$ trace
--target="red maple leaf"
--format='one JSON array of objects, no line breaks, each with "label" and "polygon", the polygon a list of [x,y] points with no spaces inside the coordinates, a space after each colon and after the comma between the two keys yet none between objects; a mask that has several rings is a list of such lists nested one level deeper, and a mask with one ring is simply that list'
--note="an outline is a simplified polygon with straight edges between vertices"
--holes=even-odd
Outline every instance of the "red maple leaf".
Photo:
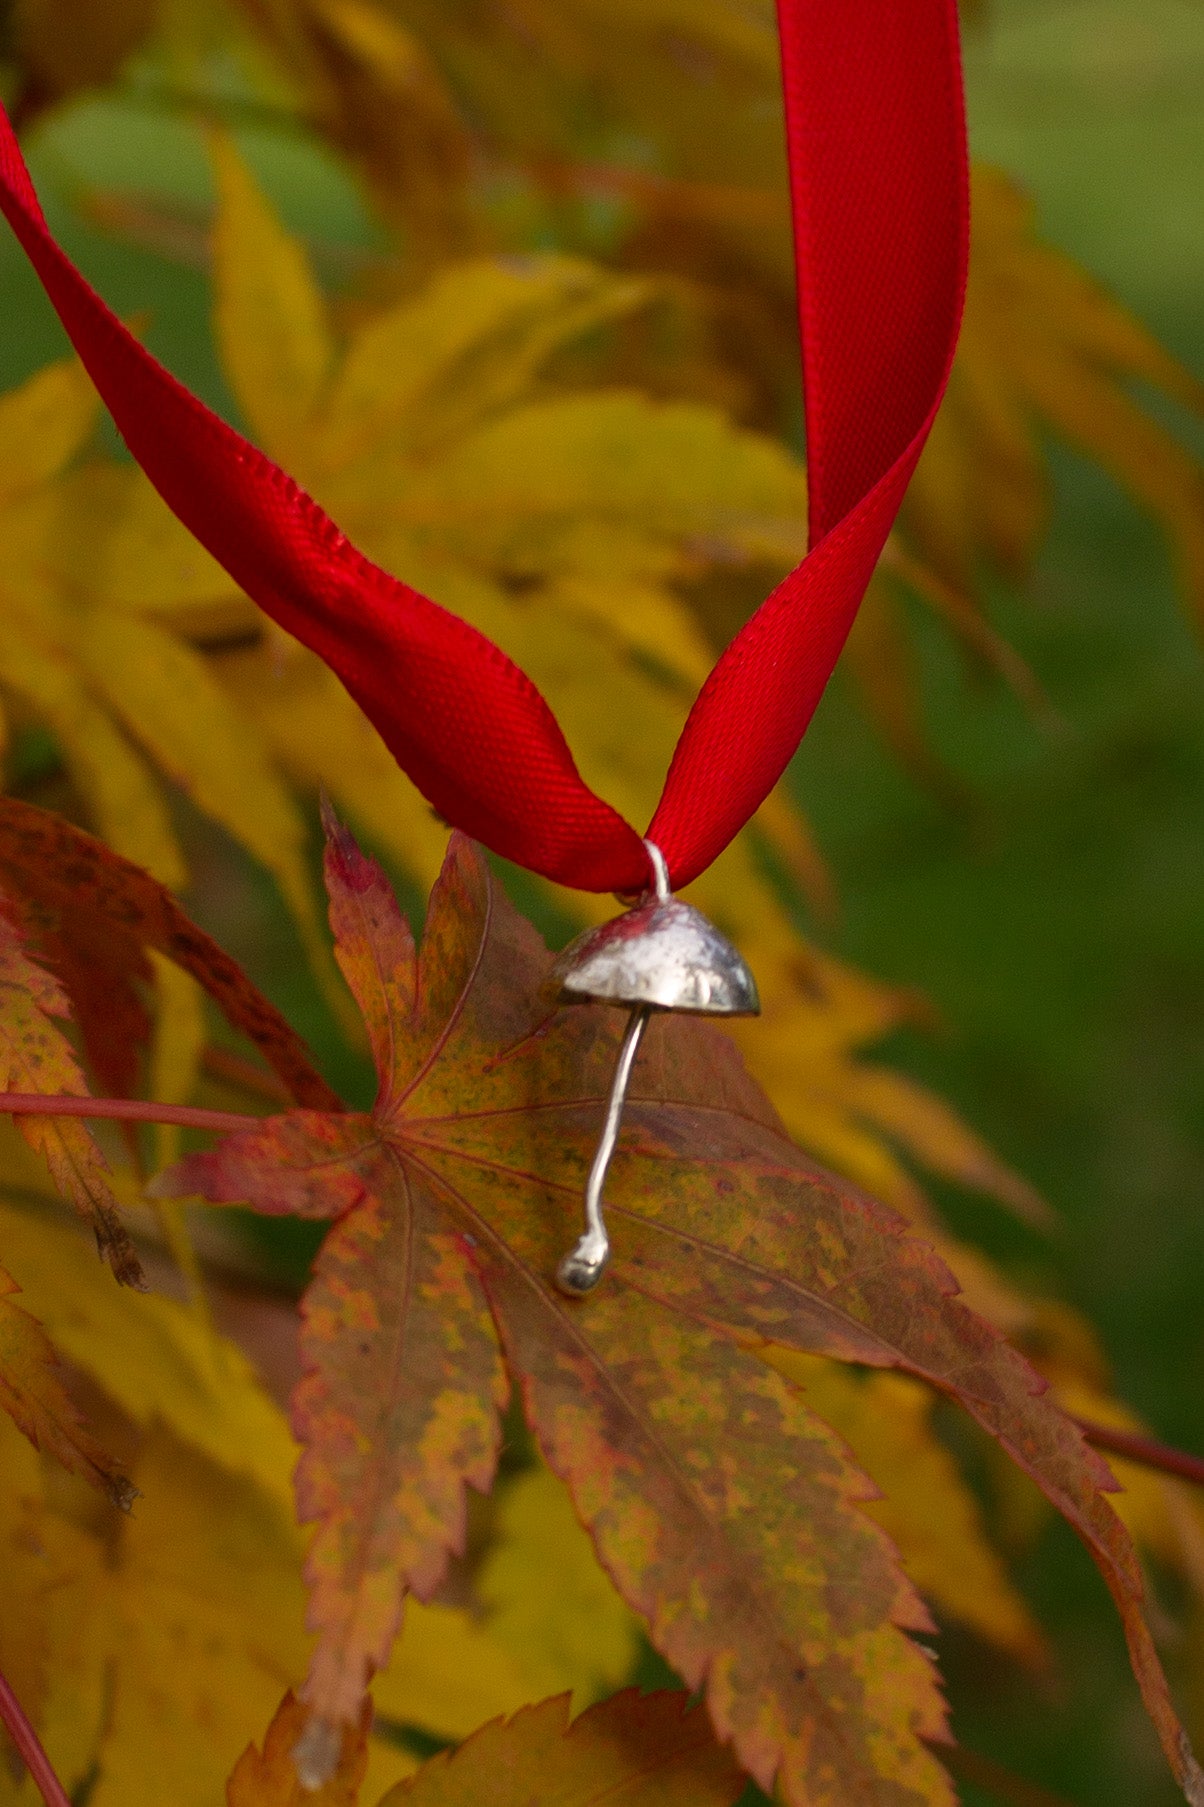
[{"label": "red maple leaf", "polygon": [[657,1017],[641,1054],[608,1195],[615,1254],[603,1284],[583,1302],[564,1299],[553,1284],[558,1259],[571,1241],[622,1021],[604,1007],[561,1008],[545,994],[549,957],[532,928],[505,902],[475,846],[456,836],[432,898],[420,954],[382,872],[332,823],[325,866],[338,958],[365,1019],[380,1083],[371,1113],[288,1112],[184,1161],[156,1183],[161,1191],[334,1220],[302,1306],[305,1373],[294,1399],[300,1513],[317,1524],[308,1570],[317,1647],[303,1697],[319,1719],[350,1723],[396,1632],[406,1589],[429,1597],[464,1535],[464,1485],[490,1486],[500,1443],[500,1416],[513,1378],[546,1459],[564,1479],[609,1574],[755,1779],[793,1803],[880,1807],[951,1801],[951,1786],[927,1746],[946,1733],[933,1659],[907,1635],[930,1624],[886,1537],[857,1507],[873,1491],[838,1438],[758,1353],[778,1346],[911,1373],[961,1403],[1029,1473],[1088,1545],[1120,1607],[1137,1678],[1174,1770],[1197,1801],[1204,1784],[1184,1741],[1141,1609],[1142,1583],[1132,1544],[1105,1497],[1112,1477],[1022,1358],[959,1300],[949,1271],[899,1218],[813,1166],[791,1143],[726,1037],[694,1019]]}]

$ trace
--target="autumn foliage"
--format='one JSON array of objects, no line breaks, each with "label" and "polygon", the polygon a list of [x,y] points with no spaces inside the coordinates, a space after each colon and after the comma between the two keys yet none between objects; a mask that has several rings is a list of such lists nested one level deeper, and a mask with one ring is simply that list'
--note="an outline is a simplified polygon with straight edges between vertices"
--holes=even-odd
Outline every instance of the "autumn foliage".
[{"label": "autumn foliage", "polygon": [[[924,1188],[937,1175],[1044,1226],[1050,1208],[944,1101],[871,1050],[926,1007],[823,951],[835,886],[788,784],[690,892],[749,959],[766,1009],[733,1033],[661,1016],[641,1053],[609,1193],[616,1257],[597,1294],[569,1302],[551,1279],[572,1236],[622,1021],[603,1007],[564,1007],[533,915],[559,938],[612,906],[531,880],[514,895],[480,849],[436,820],[326,666],[265,621],[104,438],[91,384],[64,358],[0,397],[0,696],[16,749],[41,748],[43,783],[15,758],[0,809],[0,1054],[6,1098],[0,1165],[0,1668],[71,1800],[96,1807],[162,1799],[184,1807],[422,1807],[587,1802],[723,1807],[757,1787],[792,1807],[917,1807],[954,1802],[960,1767],[932,1637],[952,1625],[1043,1688],[1051,1652],[1015,1575],[991,1491],[1030,1521],[1051,1507],[1079,1534],[1116,1602],[1139,1694],[1185,1797],[1204,1803],[1204,1781],[1170,1695],[1142,1560],[1170,1572],[1199,1623],[1204,1513],[1187,1487],[1093,1449],[1082,1428],[1142,1430],[1111,1392],[1088,1325],[946,1229]],[[214,182],[211,217],[127,191],[81,190],[77,205],[115,239],[209,265],[216,353],[243,424],[371,556],[496,639],[552,700],[589,781],[633,822],[648,819],[690,699],[734,626],[805,549],[805,471],[782,430],[798,378],[771,7],[716,0],[475,6],[464,0],[25,1],[9,9],[9,94],[28,134],[80,91],[131,84],[196,112]],[[1015,183],[979,169],[967,323],[952,386],[846,658],[869,719],[922,783],[956,793],[926,722],[910,644],[916,605],[1049,725],[1042,684],[989,620],[986,589],[1031,571],[1051,508],[1042,434],[1064,437],[1128,488],[1164,531],[1190,619],[1204,620],[1204,490],[1192,455],[1128,385],[1198,408],[1200,386],[1125,310],[1042,238]],[[345,158],[389,236],[348,274],[287,226],[236,144],[239,111],[267,111]],[[310,1044],[206,928],[205,834],[267,874],[326,1029]],[[250,1258],[244,1211],[326,1226],[299,1298]],[[31,1807],[35,1782],[3,1746],[0,1803]],[[329,1078],[336,1043],[347,1074],[370,1059],[374,1098]],[[598,152],[639,133],[640,160]]]}]

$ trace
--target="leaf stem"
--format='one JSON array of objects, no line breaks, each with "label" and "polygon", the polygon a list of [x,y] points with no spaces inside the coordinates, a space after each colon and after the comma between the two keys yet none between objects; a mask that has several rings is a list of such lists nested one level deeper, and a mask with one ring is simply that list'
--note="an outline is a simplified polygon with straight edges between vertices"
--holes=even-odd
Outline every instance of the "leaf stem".
[{"label": "leaf stem", "polygon": [[1140,1465],[1151,1468],[1204,1487],[1204,1459],[1144,1435],[1076,1417],[1074,1420],[1092,1445]]},{"label": "leaf stem", "polygon": [[0,1672],[0,1717],[28,1771],[38,1788],[47,1807],[71,1807],[69,1798],[58,1778],[32,1724],[5,1677]]},{"label": "leaf stem", "polygon": [[70,1116],[176,1125],[204,1130],[231,1132],[259,1126],[262,1119],[253,1115],[204,1109],[158,1102],[60,1094],[0,1092],[0,1114]]}]

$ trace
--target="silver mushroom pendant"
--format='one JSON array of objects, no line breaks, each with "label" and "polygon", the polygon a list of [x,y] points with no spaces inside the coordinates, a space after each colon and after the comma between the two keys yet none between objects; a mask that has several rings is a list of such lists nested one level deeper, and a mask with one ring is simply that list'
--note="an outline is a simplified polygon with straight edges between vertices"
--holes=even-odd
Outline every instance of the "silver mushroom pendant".
[{"label": "silver mushroom pendant", "polygon": [[645,841],[656,877],[653,889],[623,915],[574,939],[557,958],[550,975],[564,1002],[601,1002],[629,1007],[630,1015],[618,1056],[601,1134],[585,1188],[585,1231],[557,1268],[557,1284],[568,1296],[581,1297],[598,1283],[609,1259],[610,1245],[603,1213],[603,1187],[617,1143],[625,1099],[641,1040],[654,1011],[674,1010],[703,1015],[736,1016],[760,1014],[756,982],[739,952],[700,911],[672,896],[664,857],[654,843]]}]

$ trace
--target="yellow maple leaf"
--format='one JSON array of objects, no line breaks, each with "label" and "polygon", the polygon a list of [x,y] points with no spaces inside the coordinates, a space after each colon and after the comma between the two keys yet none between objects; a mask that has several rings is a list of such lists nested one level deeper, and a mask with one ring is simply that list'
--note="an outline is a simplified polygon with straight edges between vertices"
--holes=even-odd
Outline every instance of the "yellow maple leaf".
[{"label": "yellow maple leaf", "polygon": [[[0,1451],[12,1447],[12,1463],[5,1468],[5,1484],[0,1490],[0,1569],[5,1585],[5,1610],[0,1616],[0,1670],[30,1719],[40,1724],[45,1711],[49,1652],[40,1608],[46,1578],[28,1556],[38,1548],[38,1512],[25,1481],[37,1473],[38,1460],[33,1450],[7,1428],[0,1442]],[[32,1807],[32,1785],[26,1785],[23,1766],[6,1734],[0,1734],[0,1807]]]},{"label": "yellow maple leaf", "polygon": [[[440,71],[445,95],[461,96],[461,130],[475,129],[479,164],[523,169],[528,185],[526,230],[548,209],[562,240],[586,231],[589,203],[602,193],[619,209],[609,234],[626,263],[674,276],[678,305],[715,321],[709,357],[679,357],[667,380],[711,394],[734,381],[762,420],[776,419],[797,385],[794,273],[781,130],[775,21],[767,0],[651,0],[643,6],[601,6],[594,0],[524,0],[520,12],[486,17],[466,0],[353,0],[363,46],[357,79],[383,101],[388,60],[379,47],[399,33]],[[1127,388],[1134,379],[1199,412],[1204,390],[1137,321],[1074,263],[1034,235],[1032,206],[1004,174],[983,165],[975,171],[974,236],[965,324],[951,388],[911,492],[904,519],[937,582],[919,589],[974,655],[984,656],[1045,714],[1044,701],[1013,651],[998,642],[976,598],[984,560],[1018,576],[1027,570],[1047,520],[1048,481],[1039,432],[1047,426],[1101,463],[1166,530],[1186,600],[1199,619],[1204,602],[1204,490],[1198,461]],[[952,782],[931,751],[908,672],[909,637],[895,609],[889,675],[866,652],[869,620],[851,655],[868,707],[889,742],[920,777],[951,794]],[[298,66],[300,45],[316,46],[331,0],[286,0],[265,28],[260,8],[247,4],[284,67]],[[463,217],[472,171],[463,163],[445,169],[445,218]],[[363,139],[351,148],[378,193],[388,185],[384,142]],[[883,649],[889,606],[881,588],[872,613]],[[665,356],[649,350],[643,366],[665,380]],[[566,195],[583,203],[578,222],[564,209]],[[396,189],[393,209],[404,218],[406,194]],[[713,131],[718,106],[725,130]]]},{"label": "yellow maple leaf", "polygon": [[99,1285],[95,1260],[72,1226],[0,1198],[0,1245],[20,1282],[25,1301],[64,1357],[98,1384],[133,1424],[147,1431],[158,1422],[170,1428],[175,1438],[233,1472],[253,1479],[286,1510],[292,1509],[291,1471],[297,1451],[279,1410],[268,1397],[242,1352],[201,1324],[185,1306],[174,1299]]},{"label": "yellow maple leaf", "polygon": [[465,1609],[437,1602],[424,1604],[410,1597],[406,1603],[401,1633],[385,1669],[375,1677],[371,1688],[380,1718],[400,1727],[414,1728],[439,1739],[458,1740],[495,1713],[515,1711],[531,1697],[532,1685],[524,1667],[507,1644]]},{"label": "yellow maple leaf", "polygon": [[[0,894],[0,977],[5,1007],[0,1019],[0,1089],[16,1092],[59,1093],[86,1097],[88,1088],[74,1052],[58,1023],[71,1015],[66,993],[56,978],[27,955],[9,918],[11,903]],[[17,1129],[29,1147],[42,1157],[57,1189],[93,1227],[97,1244],[117,1279],[132,1287],[141,1284],[141,1269],[117,1207],[107,1163],[87,1124],[81,1118],[24,1116],[15,1119]]]},{"label": "yellow maple leaf", "polygon": [[[332,136],[356,158],[378,198],[426,242],[462,246],[472,240],[471,211],[495,212],[495,232],[535,231],[543,206],[562,243],[587,235],[590,204],[602,193],[620,208],[608,237],[626,263],[669,276],[678,314],[711,317],[709,355],[664,356],[664,333],[647,335],[642,374],[707,395],[737,391],[759,420],[776,420],[797,391],[797,325],[773,7],[764,0],[651,0],[643,6],[600,6],[596,0],[524,0],[520,10],[486,16],[467,0],[244,0],[244,16]],[[1047,425],[1100,461],[1167,530],[1187,600],[1198,616],[1204,579],[1204,498],[1198,461],[1125,387],[1134,378],[1199,411],[1202,387],[1077,266],[1033,235],[1032,209],[1005,175],[984,166],[975,171],[974,239],[966,319],[954,379],[904,514],[915,541],[934,569],[918,591],[959,637],[1048,715],[1031,674],[992,630],[976,598],[983,558],[1015,574],[1026,570],[1046,521],[1048,482],[1037,430]],[[889,620],[890,675],[867,652],[868,623],[850,656],[867,704],[887,740],[919,776],[952,795],[954,786],[929,745],[918,705],[904,620],[880,586],[870,608],[883,650]],[[485,199],[479,171],[503,172],[512,191],[517,167],[527,183],[526,214]],[[415,90],[407,106],[398,106],[399,81]],[[566,196],[582,202],[580,220],[564,210]],[[631,142],[640,143],[639,167],[630,166]],[[684,346],[692,331],[667,335]]]},{"label": "yellow maple leaf", "polygon": [[[174,1807],[210,1807],[241,1750],[268,1722],[283,1690],[304,1676],[308,1651],[302,1571],[303,1539],[294,1522],[290,1483],[294,1450],[282,1417],[254,1381],[244,1357],[224,1343],[205,1361],[195,1320],[175,1302],[93,1285],[89,1299],[72,1256],[69,1233],[6,1204],[0,1206],[0,1242],[18,1266],[28,1263],[43,1301],[63,1281],[55,1326],[71,1358],[123,1409],[105,1426],[126,1448],[142,1439],[130,1469],[143,1496],[132,1517],[91,1501],[71,1478],[46,1467],[6,1417],[0,1424],[0,1589],[6,1602],[29,1603],[17,1624],[0,1615],[0,1650],[9,1676],[28,1678],[24,1700],[68,1789],[92,1773],[101,1807],[159,1801],[167,1788]],[[411,1603],[393,1657],[373,1688],[380,1719],[439,1738],[461,1738],[497,1712],[514,1712],[531,1697],[530,1677],[506,1646],[460,1607]],[[371,1739],[367,1784],[370,1798],[414,1770],[417,1761],[389,1737]],[[144,1323],[95,1307],[105,1296],[133,1303]]]},{"label": "yellow maple leaf", "polygon": [[31,1553],[9,1544],[3,1551],[5,1590],[33,1564],[42,1582],[32,1631],[46,1642],[46,1678],[38,1728],[64,1785],[71,1791],[91,1772],[101,1807],[170,1798],[181,1807],[209,1807],[249,1733],[269,1716],[287,1679],[304,1661],[300,1579],[289,1541],[295,1536],[283,1511],[252,1484],[227,1475],[159,1429],[151,1433],[134,1466],[143,1496],[136,1514],[118,1518],[75,1497],[69,1484],[3,1451],[6,1485],[35,1516],[38,1543]]},{"label": "yellow maple leaf", "polygon": [[[116,845],[170,882],[182,883],[184,872],[163,801],[143,763],[76,668],[63,630],[38,633],[36,623],[54,608],[42,553],[53,535],[58,502],[56,479],[91,436],[100,405],[83,371],[71,361],[42,370],[20,388],[0,398],[0,511],[6,546],[5,568],[0,577],[3,621],[0,625],[0,685],[9,701],[44,721],[54,732],[70,774],[93,817]],[[40,455],[28,456],[32,444],[40,445]]]},{"label": "yellow maple leaf", "polygon": [[22,1290],[4,1268],[0,1266],[0,1405],[35,1447],[47,1450],[68,1468],[102,1488],[117,1503],[128,1507],[134,1493],[116,1466],[86,1430],[81,1417],[64,1386],[57,1354],[40,1324],[12,1297]]},{"label": "yellow maple leaf", "polygon": [[577,1520],[565,1485],[542,1464],[500,1486],[493,1524],[494,1540],[475,1576],[475,1592],[485,1610],[488,1633],[516,1657],[530,1680],[532,1697],[571,1690],[577,1710],[627,1681],[639,1650],[640,1627],[599,1564],[591,1539]]},{"label": "yellow maple leaf", "polygon": [[[322,945],[304,858],[305,827],[300,813],[247,718],[234,710],[203,659],[177,634],[132,606],[94,563],[114,531],[119,537],[124,508],[137,509],[141,485],[133,473],[98,462],[74,471],[70,466],[92,434],[100,404],[79,366],[66,362],[46,369],[0,400],[0,524],[7,552],[0,580],[0,692],[53,730],[69,774],[97,828],[112,845],[168,883],[180,887],[187,877],[159,774],[168,778],[225,827],[275,876],[318,962]],[[194,555],[178,564],[178,541],[155,523],[162,552],[156,572],[159,598],[193,594],[198,566],[205,586],[216,569]],[[232,589],[222,574],[217,596]]]}]

